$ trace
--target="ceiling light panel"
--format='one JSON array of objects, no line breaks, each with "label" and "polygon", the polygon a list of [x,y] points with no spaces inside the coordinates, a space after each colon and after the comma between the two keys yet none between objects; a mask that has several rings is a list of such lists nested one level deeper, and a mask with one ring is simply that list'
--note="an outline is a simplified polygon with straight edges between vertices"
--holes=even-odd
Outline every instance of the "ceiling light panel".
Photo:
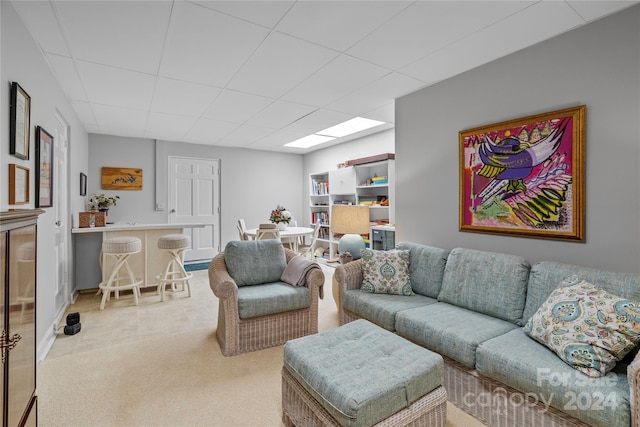
[{"label": "ceiling light panel", "polygon": [[307,148],[327,142],[332,140],[336,138],[327,136],[313,134],[283,145],[287,147],[303,148]]},{"label": "ceiling light panel", "polygon": [[357,117],[318,132],[316,134],[330,136],[336,138],[342,137],[375,127],[384,124],[384,122],[360,117]]}]

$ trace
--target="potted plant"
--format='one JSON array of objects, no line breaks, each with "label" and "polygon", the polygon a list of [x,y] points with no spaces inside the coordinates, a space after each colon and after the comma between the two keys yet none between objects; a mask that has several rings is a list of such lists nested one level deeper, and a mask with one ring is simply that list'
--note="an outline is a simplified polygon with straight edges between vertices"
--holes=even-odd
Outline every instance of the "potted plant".
[{"label": "potted plant", "polygon": [[292,218],[291,213],[282,206],[278,205],[273,211],[272,209],[269,220],[273,223],[275,223],[277,228],[282,231],[287,228],[286,227],[290,222]]},{"label": "potted plant", "polygon": [[117,201],[119,200],[119,196],[107,196],[102,193],[100,194],[93,194],[89,201],[90,205],[90,210],[93,211],[97,210],[105,214],[105,223],[107,220],[109,207],[117,205]]}]

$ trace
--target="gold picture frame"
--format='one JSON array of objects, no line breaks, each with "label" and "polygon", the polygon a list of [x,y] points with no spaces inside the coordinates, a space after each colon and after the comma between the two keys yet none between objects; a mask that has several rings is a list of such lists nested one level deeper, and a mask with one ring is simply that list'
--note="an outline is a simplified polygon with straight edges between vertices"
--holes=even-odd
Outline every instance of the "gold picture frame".
[{"label": "gold picture frame", "polygon": [[28,168],[15,164],[9,164],[9,204],[16,205],[28,204],[30,196],[30,171]]},{"label": "gold picture frame", "polygon": [[584,241],[584,197],[585,125],[586,105],[574,107],[497,123],[465,130],[459,132],[459,231],[485,233],[524,237],[576,241]]}]

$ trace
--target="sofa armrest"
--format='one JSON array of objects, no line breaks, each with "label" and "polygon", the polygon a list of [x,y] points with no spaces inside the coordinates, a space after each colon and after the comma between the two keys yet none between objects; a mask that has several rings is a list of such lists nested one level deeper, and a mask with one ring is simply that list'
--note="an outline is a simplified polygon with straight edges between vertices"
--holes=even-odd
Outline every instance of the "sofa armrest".
[{"label": "sofa armrest", "polygon": [[235,282],[228,272],[224,259],[224,252],[220,252],[214,257],[209,266],[208,272],[210,288],[211,288],[215,296],[222,300],[230,298],[237,302],[237,296],[238,288]]},{"label": "sofa armrest", "polygon": [[632,426],[636,427],[640,427],[640,403],[639,399],[640,395],[640,352],[638,352],[631,364],[628,365],[627,370],[627,377],[630,390],[630,408],[631,412]]},{"label": "sofa armrest", "polygon": [[362,258],[345,264],[339,265],[336,269],[334,276],[338,282],[340,298],[342,297],[342,293],[346,290],[359,289],[362,284],[363,278],[362,268],[363,262]]}]

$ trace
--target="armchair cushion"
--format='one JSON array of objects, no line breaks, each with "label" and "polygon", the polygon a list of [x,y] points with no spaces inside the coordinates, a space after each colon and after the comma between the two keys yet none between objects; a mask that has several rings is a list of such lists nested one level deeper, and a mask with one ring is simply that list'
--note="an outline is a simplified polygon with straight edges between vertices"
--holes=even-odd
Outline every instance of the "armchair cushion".
[{"label": "armchair cushion", "polygon": [[230,276],[234,279],[238,287],[278,282],[287,265],[285,253],[284,249],[280,241],[274,240],[253,240],[251,241],[231,241],[227,243],[224,253],[224,258],[226,266]]},{"label": "armchair cushion", "polygon": [[290,311],[299,309],[308,308],[311,304],[311,291],[306,287],[297,287],[281,282],[277,282],[256,286],[245,286],[238,289],[238,314],[241,319],[245,319]]}]

